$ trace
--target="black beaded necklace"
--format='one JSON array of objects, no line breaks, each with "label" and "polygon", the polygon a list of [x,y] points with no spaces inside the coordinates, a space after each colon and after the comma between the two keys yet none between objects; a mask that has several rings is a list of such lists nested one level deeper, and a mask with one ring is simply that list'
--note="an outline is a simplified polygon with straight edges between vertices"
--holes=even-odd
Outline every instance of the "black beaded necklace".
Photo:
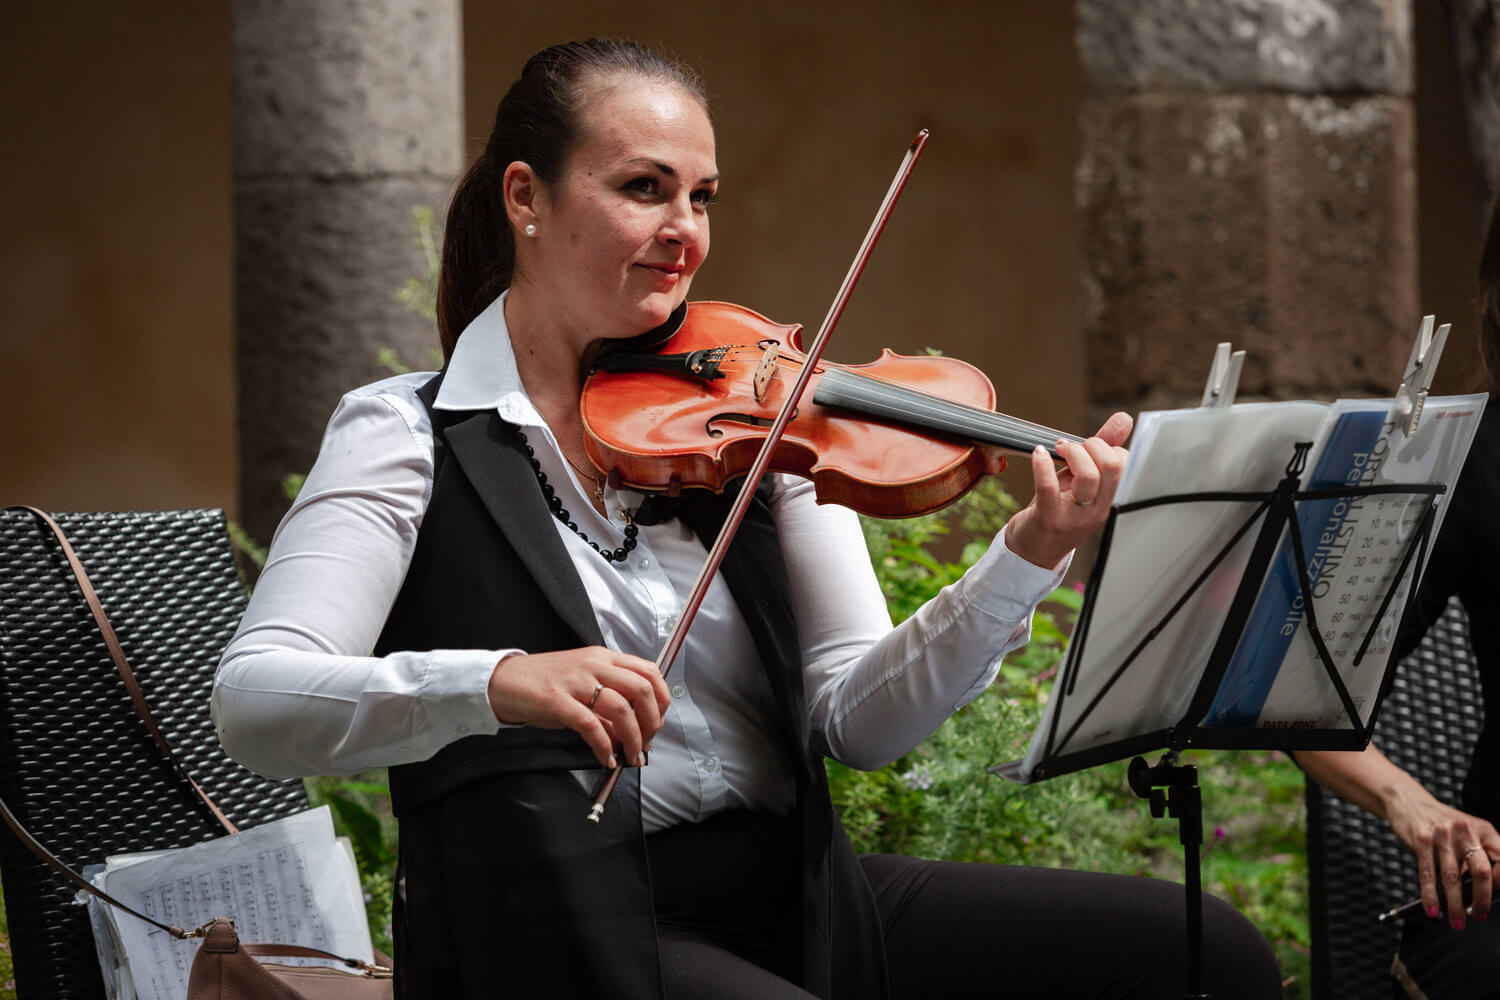
[{"label": "black beaded necklace", "polygon": [[523,432],[517,430],[516,435],[534,472],[548,507],[554,516],[609,562],[623,561],[637,545],[638,528],[631,513],[627,511],[622,512],[626,520],[626,526],[624,530],[625,540],[622,546],[611,551],[604,549],[580,529],[560,500],[536,458],[535,453]]}]

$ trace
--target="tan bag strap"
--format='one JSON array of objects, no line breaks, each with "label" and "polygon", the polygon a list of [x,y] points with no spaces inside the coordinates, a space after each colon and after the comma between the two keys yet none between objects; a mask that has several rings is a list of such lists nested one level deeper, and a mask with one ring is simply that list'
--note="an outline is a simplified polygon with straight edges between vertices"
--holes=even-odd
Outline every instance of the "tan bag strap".
[{"label": "tan bag strap", "polygon": [[[28,511],[47,525],[58,542],[139,715],[173,769],[187,781],[230,834],[239,833],[238,829],[183,768],[155,723],[119,641],[85,570],[59,524],[46,512],[28,505],[13,505],[3,509]],[[0,816],[25,846],[73,884],[102,900],[180,939],[204,937],[211,928],[228,924],[233,935],[233,921],[220,917],[192,931],[159,922],[114,898],[85,879],[35,839],[0,797]],[[359,960],[308,947],[276,944],[238,944],[236,936],[235,943],[249,954],[271,957],[301,957],[331,960],[352,968],[373,972],[389,971],[379,966],[372,966]]]},{"label": "tan bag strap", "polygon": [[162,753],[175,772],[189,784],[224,828],[232,834],[240,831],[181,765],[154,720],[122,647],[85,570],[59,524],[46,512],[28,505],[14,505],[4,509],[28,511],[46,524],[58,542],[129,694],[136,710]]},{"label": "tan bag strap", "polygon": [[175,938],[186,938],[194,935],[176,926],[169,926],[139,912],[109,895],[95,886],[54,855],[27,831],[0,797],[0,815],[22,844],[75,885],[101,899],[169,933]]}]

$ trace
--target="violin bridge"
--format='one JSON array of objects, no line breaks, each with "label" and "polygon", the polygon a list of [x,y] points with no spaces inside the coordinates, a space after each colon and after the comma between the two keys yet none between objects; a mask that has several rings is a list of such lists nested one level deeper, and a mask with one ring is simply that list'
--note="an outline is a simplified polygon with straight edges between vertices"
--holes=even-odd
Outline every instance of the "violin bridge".
[{"label": "violin bridge", "polygon": [[753,377],[754,393],[757,402],[763,402],[775,371],[779,355],[778,345],[773,342],[766,346],[762,357]]}]

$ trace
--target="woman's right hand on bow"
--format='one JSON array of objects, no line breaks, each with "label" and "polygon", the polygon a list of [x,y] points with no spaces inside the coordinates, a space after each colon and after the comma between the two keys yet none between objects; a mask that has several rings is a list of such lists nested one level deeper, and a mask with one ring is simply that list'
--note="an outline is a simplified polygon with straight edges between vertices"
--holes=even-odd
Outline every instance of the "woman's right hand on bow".
[{"label": "woman's right hand on bow", "polygon": [[643,764],[645,750],[660,727],[671,698],[665,681],[652,661],[597,646],[537,654],[513,654],[502,659],[493,670],[488,686],[488,700],[499,722],[510,724],[524,724],[546,729],[570,728],[579,733],[604,767],[616,767],[616,748],[622,752],[625,764]]}]

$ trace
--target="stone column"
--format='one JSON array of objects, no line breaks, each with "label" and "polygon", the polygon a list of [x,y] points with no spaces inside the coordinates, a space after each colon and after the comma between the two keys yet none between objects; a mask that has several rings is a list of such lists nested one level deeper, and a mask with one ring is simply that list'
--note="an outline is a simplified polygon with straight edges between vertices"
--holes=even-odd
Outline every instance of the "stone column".
[{"label": "stone column", "polygon": [[1249,350],[1239,398],[1316,398],[1393,392],[1418,324],[1410,11],[1406,0],[1078,0],[1078,44],[1089,92],[1082,111],[1078,195],[1084,240],[1089,401],[1095,411],[1197,405],[1217,341]]},{"label": "stone column", "polygon": [[424,276],[427,268],[413,216],[417,206],[431,207],[440,219],[462,160],[461,17],[459,0],[233,0],[235,299],[241,521],[252,536],[267,542],[287,503],[280,489],[285,475],[307,472],[316,454],[323,426],[342,391],[388,373],[376,360],[381,349],[391,348],[415,367],[429,368],[436,343],[435,325],[397,300],[406,281]]}]

